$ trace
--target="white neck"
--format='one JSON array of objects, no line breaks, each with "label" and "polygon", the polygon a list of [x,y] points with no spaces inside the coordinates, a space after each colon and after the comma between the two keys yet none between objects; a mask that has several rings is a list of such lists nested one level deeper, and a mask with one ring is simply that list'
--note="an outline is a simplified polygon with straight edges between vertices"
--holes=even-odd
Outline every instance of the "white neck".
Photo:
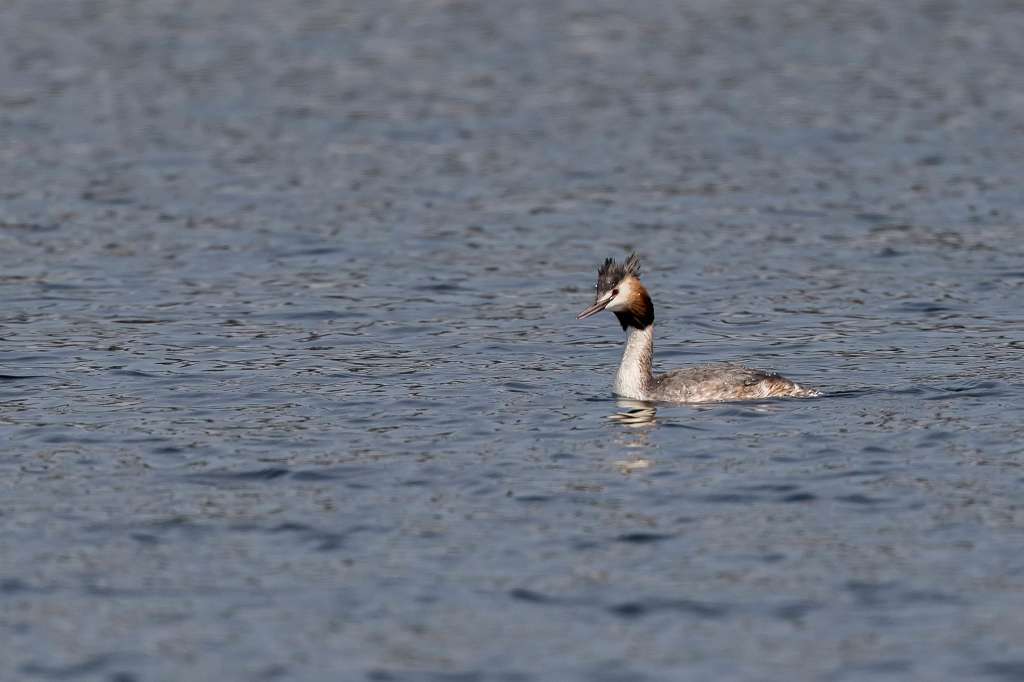
[{"label": "white neck", "polygon": [[653,323],[641,330],[632,327],[628,327],[626,347],[616,376],[614,390],[616,394],[630,399],[644,400],[653,383],[652,372],[653,348]]}]

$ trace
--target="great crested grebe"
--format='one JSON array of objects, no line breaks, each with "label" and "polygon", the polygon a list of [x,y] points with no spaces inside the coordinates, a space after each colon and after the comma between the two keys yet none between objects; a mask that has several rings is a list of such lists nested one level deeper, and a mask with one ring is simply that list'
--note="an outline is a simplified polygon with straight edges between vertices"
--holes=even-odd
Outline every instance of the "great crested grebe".
[{"label": "great crested grebe", "polygon": [[780,375],[733,364],[712,364],[677,370],[657,375],[652,374],[654,309],[650,296],[639,280],[640,264],[638,256],[634,253],[621,265],[609,257],[598,270],[595,303],[577,315],[577,319],[584,319],[606,309],[615,314],[627,336],[626,347],[615,379],[614,390],[617,395],[636,400],[682,402],[693,403],[787,397],[814,397],[822,395],[817,391],[803,387]]}]

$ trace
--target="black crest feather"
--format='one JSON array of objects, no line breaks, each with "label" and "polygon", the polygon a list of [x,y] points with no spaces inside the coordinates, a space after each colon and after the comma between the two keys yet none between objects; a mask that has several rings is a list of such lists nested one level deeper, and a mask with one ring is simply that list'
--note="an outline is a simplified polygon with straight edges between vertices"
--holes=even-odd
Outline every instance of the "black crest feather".
[{"label": "black crest feather", "polygon": [[597,290],[599,296],[612,289],[628,275],[639,277],[640,273],[640,259],[634,251],[626,260],[624,264],[620,264],[612,258],[607,258],[598,271]]}]

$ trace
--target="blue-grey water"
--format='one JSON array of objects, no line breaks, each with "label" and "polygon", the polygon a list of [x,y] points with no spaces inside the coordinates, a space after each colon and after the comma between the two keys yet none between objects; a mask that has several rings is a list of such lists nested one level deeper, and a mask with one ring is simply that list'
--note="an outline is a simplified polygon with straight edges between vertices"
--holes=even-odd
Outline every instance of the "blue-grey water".
[{"label": "blue-grey water", "polygon": [[[364,680],[371,681],[1024,680],[1024,10],[1016,2],[734,2],[205,0],[6,0],[0,21],[0,680]],[[819,400],[688,406],[619,404],[609,391],[623,336],[612,315],[574,321],[590,300],[597,263],[637,249],[657,308],[657,366],[737,359],[826,391]]]}]

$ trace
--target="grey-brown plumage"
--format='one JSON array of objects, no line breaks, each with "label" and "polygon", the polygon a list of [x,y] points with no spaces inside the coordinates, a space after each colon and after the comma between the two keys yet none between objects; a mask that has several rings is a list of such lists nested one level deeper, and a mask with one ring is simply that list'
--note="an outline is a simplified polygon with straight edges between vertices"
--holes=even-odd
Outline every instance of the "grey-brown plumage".
[{"label": "grey-brown plumage", "polygon": [[627,342],[615,381],[615,392],[625,398],[678,402],[705,402],[759,399],[778,397],[812,397],[821,395],[818,391],[805,388],[776,373],[748,368],[737,364],[721,364],[705,365],[654,375],[652,371],[654,314],[653,302],[639,279],[640,268],[639,257],[634,253],[621,265],[609,257],[599,269],[594,304],[579,314],[577,319],[583,319],[606,309],[615,313],[627,335]]},{"label": "grey-brown plumage", "polygon": [[792,381],[774,372],[753,369],[737,364],[709,364],[669,372],[655,376],[650,391],[651,399],[679,402],[704,402],[728,400],[745,400],[778,397],[819,397],[819,392],[804,388]]}]

